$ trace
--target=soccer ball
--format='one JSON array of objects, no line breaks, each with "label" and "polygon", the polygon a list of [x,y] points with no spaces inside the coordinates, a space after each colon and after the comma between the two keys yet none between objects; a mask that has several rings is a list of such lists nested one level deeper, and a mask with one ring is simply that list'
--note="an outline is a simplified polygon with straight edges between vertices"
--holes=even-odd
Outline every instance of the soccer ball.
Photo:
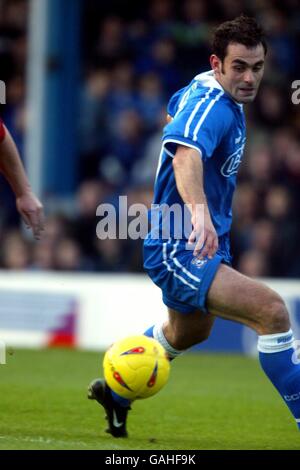
[{"label": "soccer ball", "polygon": [[112,390],[122,397],[131,400],[147,398],[155,394],[167,383],[170,370],[170,363],[165,350],[157,340],[142,335],[125,338],[116,342],[108,349],[105,355],[103,364],[105,380]]}]

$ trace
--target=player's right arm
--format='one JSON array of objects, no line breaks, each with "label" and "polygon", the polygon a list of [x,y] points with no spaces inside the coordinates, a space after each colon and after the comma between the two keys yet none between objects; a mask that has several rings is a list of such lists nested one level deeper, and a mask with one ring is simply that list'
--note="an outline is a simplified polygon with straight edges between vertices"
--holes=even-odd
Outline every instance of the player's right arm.
[{"label": "player's right arm", "polygon": [[7,128],[3,124],[0,119],[0,171],[9,183],[16,197],[16,205],[19,212],[27,226],[31,228],[36,239],[40,239],[41,233],[44,229],[44,222],[43,207],[41,203],[33,193],[17,148],[13,139]]},{"label": "player's right arm", "polygon": [[205,194],[203,178],[203,163],[214,157],[214,153],[221,143],[223,139],[230,131],[234,116],[227,101],[222,99],[224,92],[216,88],[196,89],[187,88],[183,95],[179,92],[171,98],[168,109],[168,113],[172,119],[168,119],[168,124],[164,127],[163,139],[164,147],[168,155],[173,158],[173,167],[178,191],[184,203],[188,205],[191,212],[191,218],[193,229],[189,237],[189,243],[195,243],[194,255],[201,258],[206,256],[213,257],[218,249],[218,237],[211,218]]},{"label": "player's right arm", "polygon": [[191,220],[193,228],[189,238],[188,243],[195,244],[194,255],[203,258],[207,256],[211,259],[215,254],[218,248],[218,237],[210,216],[208,205],[204,190],[203,179],[203,167],[201,158],[198,151],[192,148],[182,145],[178,145],[176,153],[173,159],[173,167],[178,191],[185,204],[187,204],[191,212]]}]

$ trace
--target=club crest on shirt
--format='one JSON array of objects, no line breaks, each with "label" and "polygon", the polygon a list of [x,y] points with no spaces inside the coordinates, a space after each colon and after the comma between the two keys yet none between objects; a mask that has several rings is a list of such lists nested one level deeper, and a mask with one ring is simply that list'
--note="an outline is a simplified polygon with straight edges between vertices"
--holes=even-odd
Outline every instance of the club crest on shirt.
[{"label": "club crest on shirt", "polygon": [[191,263],[192,264],[198,268],[202,268],[207,262],[209,260],[205,259],[200,259],[196,257],[194,257]]}]

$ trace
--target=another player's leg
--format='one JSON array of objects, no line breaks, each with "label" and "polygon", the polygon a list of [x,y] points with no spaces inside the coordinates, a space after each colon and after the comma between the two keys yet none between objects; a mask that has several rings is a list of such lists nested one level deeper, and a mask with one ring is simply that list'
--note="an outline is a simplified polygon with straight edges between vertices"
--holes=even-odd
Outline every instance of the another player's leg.
[{"label": "another player's leg", "polygon": [[227,266],[221,265],[209,290],[207,300],[207,308],[212,313],[223,318],[240,322],[254,329],[258,335],[258,343],[259,357],[262,368],[280,394],[292,413],[300,429],[300,364],[294,361],[293,334],[290,328],[289,316],[285,304],[279,295],[266,286],[235,271]]}]

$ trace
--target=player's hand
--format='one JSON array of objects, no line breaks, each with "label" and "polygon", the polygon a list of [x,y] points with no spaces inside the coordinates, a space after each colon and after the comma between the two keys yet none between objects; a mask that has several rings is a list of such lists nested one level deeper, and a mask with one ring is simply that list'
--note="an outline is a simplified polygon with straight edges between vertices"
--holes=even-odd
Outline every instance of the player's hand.
[{"label": "player's hand", "polygon": [[191,244],[195,244],[194,250],[193,254],[200,259],[206,258],[206,256],[210,259],[212,259],[217,251],[218,247],[218,236],[215,229],[210,216],[208,209],[202,206],[202,209],[194,212],[192,216],[192,220],[193,230],[189,238],[188,243]]},{"label": "player's hand", "polygon": [[20,196],[16,198],[16,204],[17,208],[25,223],[28,228],[32,229],[33,234],[36,240],[38,240],[41,238],[41,234],[44,230],[44,218],[43,207],[41,203],[37,197],[30,191],[25,194]]}]

